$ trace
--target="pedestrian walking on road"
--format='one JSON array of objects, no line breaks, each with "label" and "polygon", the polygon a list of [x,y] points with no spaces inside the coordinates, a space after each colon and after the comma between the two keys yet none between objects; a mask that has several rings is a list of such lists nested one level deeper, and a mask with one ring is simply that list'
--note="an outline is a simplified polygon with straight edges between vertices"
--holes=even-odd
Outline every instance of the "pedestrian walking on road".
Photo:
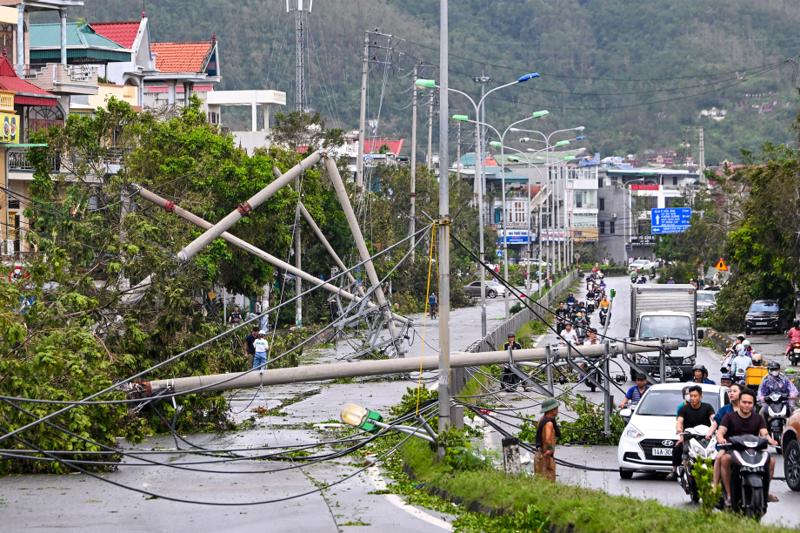
[{"label": "pedestrian walking on road", "polygon": [[255,352],[254,356],[253,367],[255,369],[265,367],[267,360],[268,343],[266,339],[266,332],[263,330],[258,330],[257,337],[253,343]]},{"label": "pedestrian walking on road", "polygon": [[556,475],[556,467],[554,455],[557,442],[560,437],[560,431],[556,419],[558,414],[559,404],[558,400],[550,398],[544,401],[541,406],[541,411],[543,415],[537,426],[536,439],[535,444],[536,452],[534,458],[534,472],[539,475],[555,483]]}]

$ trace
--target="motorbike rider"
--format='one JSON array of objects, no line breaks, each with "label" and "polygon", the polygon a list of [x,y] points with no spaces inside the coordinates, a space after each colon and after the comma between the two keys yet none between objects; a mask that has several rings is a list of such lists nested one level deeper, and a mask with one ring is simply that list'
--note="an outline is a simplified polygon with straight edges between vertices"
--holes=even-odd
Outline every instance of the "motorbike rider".
[{"label": "motorbike rider", "polygon": [[[735,411],[738,407],[740,394],[745,387],[739,383],[734,383],[729,386],[728,394],[730,402],[719,409],[715,415],[710,432],[705,438],[710,438],[718,428],[724,416],[731,412]],[[717,460],[715,460],[714,465],[713,482],[714,486],[718,486],[721,474],[721,462],[719,458],[722,454],[727,453],[723,450],[718,450]]]},{"label": "motorbike rider", "polygon": [[573,293],[570,292],[566,300],[566,304],[568,308],[570,308],[576,305],[577,301]]},{"label": "motorbike rider", "polygon": [[730,368],[730,363],[737,354],[737,346],[741,344],[745,339],[744,335],[739,335],[731,346],[726,350],[725,355],[722,362],[722,366],[726,368]]},{"label": "motorbike rider", "polygon": [[731,387],[733,383],[733,380],[731,374],[726,372],[721,375],[720,380],[720,386],[727,387]]},{"label": "motorbike rider", "polygon": [[555,313],[557,329],[560,331],[568,320],[568,316],[569,312],[564,301],[561,301],[558,308],[556,309]]},{"label": "motorbike rider", "polygon": [[676,431],[678,438],[672,452],[672,471],[667,477],[668,480],[674,480],[677,476],[677,467],[682,464],[684,447],[683,444],[684,440],[682,433],[687,429],[701,425],[712,426],[715,413],[713,408],[710,404],[702,402],[703,391],[699,385],[694,385],[688,388],[689,400],[680,409],[677,416],[676,425]]},{"label": "motorbike rider", "polygon": [[643,276],[640,276],[637,282],[637,284],[646,284],[648,280],[647,280],[646,276],[642,275]]},{"label": "motorbike rider", "polygon": [[570,322],[566,322],[563,329],[560,333],[562,343],[568,343],[572,345],[576,345],[580,343],[579,342],[577,333]]},{"label": "motorbike rider", "polygon": [[795,405],[795,401],[798,396],[798,390],[794,384],[787,378],[781,375],[779,362],[771,361],[767,366],[769,373],[764,379],[760,385],[758,391],[758,399],[762,406],[760,414],[766,418],[766,397],[773,393],[778,392],[788,396],[787,406],[790,414],[794,409]]},{"label": "motorbike rider", "polygon": [[[717,432],[717,439],[719,444],[727,443],[726,437],[745,435],[751,435],[766,438],[770,445],[776,446],[777,442],[770,437],[764,417],[754,411],[756,396],[752,390],[746,388],[740,392],[738,409],[725,415],[719,425]],[[731,454],[725,453],[718,457],[722,481],[725,488],[725,506],[730,508],[731,502]],[[769,471],[771,480],[774,473],[775,459],[770,457]],[[775,497],[770,494],[769,501],[778,501]]]},{"label": "motorbike rider", "polygon": [[752,357],[752,365],[746,369],[745,378],[745,382],[746,386],[756,390],[759,388],[763,380],[768,375],[768,369],[763,364],[763,356],[755,352]]},{"label": "motorbike rider", "polygon": [[635,384],[629,388],[620,404],[620,408],[625,408],[628,403],[634,404],[638,403],[645,392],[649,389],[650,385],[645,374],[640,373],[636,375]]},{"label": "motorbike rider", "polygon": [[787,336],[789,339],[789,343],[786,350],[786,355],[788,355],[791,351],[794,343],[800,343],[800,320],[794,320],[792,328],[788,329]]},{"label": "motorbike rider", "polygon": [[693,377],[692,381],[695,383],[704,384],[714,384],[716,383],[708,378],[708,371],[704,365],[697,364],[693,368]]},{"label": "motorbike rider", "polygon": [[745,348],[744,344],[739,344],[737,347],[737,355],[731,360],[729,372],[735,381],[743,381],[745,378],[746,369],[752,365],[752,360]]}]

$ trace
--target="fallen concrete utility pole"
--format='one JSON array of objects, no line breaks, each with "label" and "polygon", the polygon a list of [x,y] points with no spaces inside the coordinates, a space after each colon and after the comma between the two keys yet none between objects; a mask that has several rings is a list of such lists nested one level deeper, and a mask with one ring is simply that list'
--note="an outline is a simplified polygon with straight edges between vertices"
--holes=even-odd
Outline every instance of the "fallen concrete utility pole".
[{"label": "fallen concrete utility pole", "polygon": [[[227,232],[223,232],[220,237],[232,244],[254,255],[275,266],[339,296],[352,301],[361,301],[362,298],[332,284],[326,282],[308,273],[293,266],[241,239]],[[138,185],[134,185],[137,192],[141,197],[190,222],[205,229],[212,227],[211,223],[174,203]],[[394,319],[406,323],[411,322],[408,318],[398,315],[392,315]],[[376,304],[370,302],[366,305],[372,308],[377,308]]]},{"label": "fallen concrete utility pole", "polygon": [[[281,368],[239,373],[230,373],[167,379],[136,383],[128,390],[136,395],[153,396],[166,393],[186,393],[201,388],[208,392],[283,384],[365,376],[405,373],[423,370],[435,370],[439,368],[438,356],[419,357],[311,365],[288,368]],[[635,344],[617,342],[579,347],[584,356],[603,356],[607,354],[635,353],[678,349],[678,340],[662,340],[658,341],[640,341]],[[467,352],[451,352],[450,367],[469,367],[508,362],[509,356],[508,351],[498,351],[473,353]],[[549,356],[552,360],[568,357],[568,348],[565,344],[542,348],[514,350],[514,361],[524,361],[545,360]]]},{"label": "fallen concrete utility pole", "polygon": [[357,249],[364,266],[370,285],[374,289],[377,302],[385,315],[392,342],[398,354],[402,355],[400,343],[401,339],[393,320],[389,305],[382,288],[356,216],[351,204],[343,181],[334,160],[326,155],[324,159],[324,164],[337,197],[343,210]]},{"label": "fallen concrete utility pole", "polygon": [[239,206],[181,250],[177,255],[182,261],[187,261],[193,258],[197,253],[230,228],[252,210],[257,208],[284,186],[290,183],[306,170],[314,166],[322,158],[323,152],[315,151],[281,176],[276,179],[246,201],[242,202]]},{"label": "fallen concrete utility pole", "polygon": [[[301,198],[299,205],[300,212],[317,237],[320,242],[337,265],[344,272],[350,283],[356,285],[356,280],[324,235],[314,219],[303,203]],[[284,174],[275,166],[272,171],[277,178]],[[364,293],[362,286],[358,286],[357,291],[362,297]]]}]

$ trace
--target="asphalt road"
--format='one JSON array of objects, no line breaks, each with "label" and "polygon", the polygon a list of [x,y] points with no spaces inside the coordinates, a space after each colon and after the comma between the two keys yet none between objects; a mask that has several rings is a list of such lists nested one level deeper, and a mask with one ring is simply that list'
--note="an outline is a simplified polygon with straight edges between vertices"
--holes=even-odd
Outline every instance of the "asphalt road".
[{"label": "asphalt road", "polygon": [[[244,532],[259,531],[294,532],[439,532],[450,529],[447,515],[406,505],[397,495],[383,493],[387,483],[375,467],[348,479],[361,465],[358,457],[348,457],[288,470],[286,462],[248,461],[198,466],[220,471],[213,473],[194,472],[159,466],[120,466],[116,472],[103,474],[103,478],[120,484],[173,497],[235,505],[215,506],[178,503],[126,490],[82,474],[6,476],[0,482],[0,532],[41,531],[104,533],[115,530],[130,532]],[[414,379],[330,384],[278,386],[259,391],[239,391],[231,396],[231,409],[239,421],[253,416],[258,407],[272,408],[286,403],[281,416],[256,417],[254,428],[220,435],[206,434],[185,436],[192,442],[203,447],[230,448],[311,443],[333,438],[314,424],[337,422],[341,408],[347,402],[356,402],[384,413],[401,398],[407,388],[416,386]],[[452,314],[451,346],[463,350],[480,335],[480,306],[454,310]],[[438,321],[417,317],[417,331],[410,353],[430,355],[438,350]],[[347,343],[308,354],[318,362],[333,360],[351,348]],[[501,297],[487,304],[489,330],[503,320],[504,305]],[[171,437],[145,439],[136,449],[176,449]],[[166,462],[198,461],[208,457],[182,454],[157,457]],[[263,505],[236,505],[242,502],[289,499]],[[317,489],[333,483],[337,484],[324,491]],[[287,405],[302,395],[303,399]]]},{"label": "asphalt road", "polygon": [[[558,466],[558,481],[602,490],[609,493],[629,496],[642,499],[655,499],[664,504],[679,507],[690,507],[689,499],[677,482],[667,482],[662,475],[636,474],[632,480],[620,480],[615,446],[563,446],[558,449],[558,457],[572,463],[608,469],[608,473]],[[800,492],[792,492],[783,481],[774,481],[770,491],[779,497],[779,503],[771,503],[762,522],[796,527],[800,521]],[[628,278],[617,277],[606,279],[609,288],[615,288],[617,292],[612,309],[612,317],[607,336],[617,338],[627,337],[630,327],[629,322],[630,286]],[[535,394],[519,391],[512,393],[501,393],[494,398],[502,406],[520,407],[520,412],[536,418],[540,416],[538,406],[541,397]],[[698,350],[697,361],[708,368],[711,379],[719,381],[721,354],[702,346]],[[770,359],[783,348],[776,336],[749,337],[756,347],[768,353]],[[603,397],[600,392],[592,393],[586,385],[569,385],[558,388],[581,394],[596,403],[602,403]],[[611,367],[611,373],[629,376],[628,366],[620,358]],[[486,440],[492,448],[500,448],[500,436],[493,431]],[[556,342],[556,334],[550,333],[540,340],[540,345]],[[782,457],[777,456],[776,476],[783,476]],[[617,405],[623,396],[619,389],[614,392],[614,400]],[[628,381],[618,387],[625,390],[634,383]],[[595,313],[592,317],[594,327],[599,327]],[[568,420],[571,414],[566,410],[561,417]],[[512,423],[517,421],[509,421],[506,427],[513,430]]]},{"label": "asphalt road", "polygon": [[[294,497],[284,501],[263,505],[208,506],[176,503],[125,490],[81,474],[58,476],[8,476],[0,481],[0,532],[22,530],[101,532],[113,530],[140,532],[295,531],[301,532],[382,531],[435,532],[449,529],[448,516],[406,505],[395,495],[383,493],[385,482],[376,468],[347,479],[360,466],[348,457],[315,465],[286,470],[286,462],[246,461],[209,466],[224,473],[189,472],[165,467],[124,466],[102,477],[133,487],[180,498],[235,503]],[[205,447],[245,447],[316,442],[331,437],[318,429],[320,423],[336,422],[342,404],[353,401],[385,413],[415,380],[399,380],[328,384],[280,386],[258,391],[239,391],[231,397],[232,410],[240,420],[253,416],[256,407],[274,407],[285,403],[282,415],[256,418],[254,428],[222,435],[187,435],[188,440]],[[618,479],[615,447],[561,447],[559,456],[574,463],[608,467],[613,472],[595,472],[559,467],[559,480],[639,498],[656,498],[667,505],[686,506],[688,499],[677,484],[637,474],[630,482]],[[451,344],[455,350],[467,348],[480,334],[480,306],[454,310],[451,316]],[[772,487],[782,502],[771,504],[765,522],[795,525],[800,521],[800,494],[791,493],[782,482]],[[624,338],[628,330],[628,284],[626,278],[611,278],[609,284],[617,289],[609,335]],[[417,316],[416,334],[409,355],[430,355],[438,351],[438,321]],[[494,394],[496,402],[538,417],[539,396],[523,392]],[[499,298],[488,302],[487,315],[489,331],[504,319],[504,302]],[[710,369],[712,377],[718,378],[719,355],[701,346],[697,357]],[[175,445],[171,438],[146,439],[136,449],[173,449]],[[316,361],[334,360],[349,348],[344,344],[317,351]],[[568,385],[561,390],[572,389],[599,403],[603,395]],[[200,460],[203,456],[185,454],[169,456],[172,462]],[[489,433],[484,441],[490,446],[499,446],[498,435]],[[611,372],[628,375],[624,363]],[[339,483],[321,492],[316,489],[332,483]],[[434,378],[436,373],[428,373],[422,379]],[[555,341],[553,335],[539,343]]]}]

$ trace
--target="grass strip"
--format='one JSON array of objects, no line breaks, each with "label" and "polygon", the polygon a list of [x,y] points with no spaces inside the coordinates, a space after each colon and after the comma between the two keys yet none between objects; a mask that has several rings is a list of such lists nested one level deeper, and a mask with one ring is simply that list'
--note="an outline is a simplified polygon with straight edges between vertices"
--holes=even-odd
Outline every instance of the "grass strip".
[{"label": "grass strip", "polygon": [[485,513],[507,515],[535,508],[549,524],[549,531],[572,531],[580,533],[631,532],[642,533],[689,531],[696,533],[745,530],[749,533],[773,533],[798,531],[774,526],[764,526],[729,513],[715,512],[707,516],[693,510],[668,507],[653,500],[640,500],[628,497],[608,495],[600,491],[562,484],[554,484],[542,479],[525,475],[511,476],[496,470],[458,471],[436,460],[435,454],[425,442],[409,441],[400,451],[402,460],[409,474],[424,490],[457,502],[467,508],[480,509]]}]

